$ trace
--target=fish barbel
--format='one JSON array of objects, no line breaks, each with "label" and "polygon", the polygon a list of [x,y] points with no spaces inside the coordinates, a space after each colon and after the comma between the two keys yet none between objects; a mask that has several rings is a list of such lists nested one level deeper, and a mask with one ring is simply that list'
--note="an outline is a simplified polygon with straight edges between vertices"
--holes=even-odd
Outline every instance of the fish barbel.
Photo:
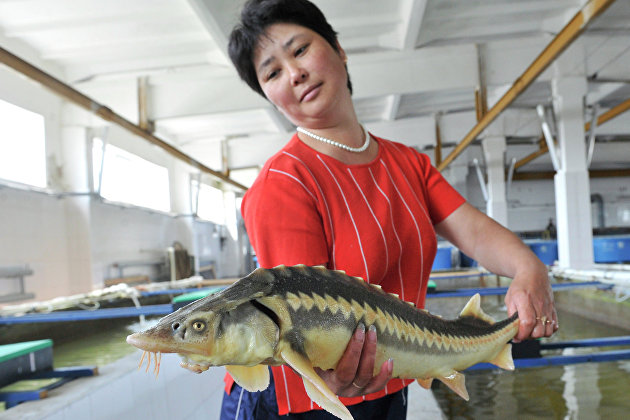
[{"label": "fish barbel", "polygon": [[249,391],[261,391],[269,385],[269,366],[288,365],[301,375],[309,397],[324,409],[343,420],[352,420],[351,414],[313,368],[334,369],[358,325],[376,326],[378,336],[375,369],[376,375],[382,364],[391,357],[394,361],[392,377],[416,379],[421,386],[429,388],[433,379],[438,379],[463,398],[469,400],[461,370],[480,362],[488,362],[509,370],[514,369],[509,341],[517,334],[519,321],[517,314],[497,323],[481,310],[479,294],[472,297],[457,319],[449,320],[433,315],[361,279],[321,267],[297,266],[281,266],[271,269],[257,269],[221,292],[196,301],[164,317],[153,328],[127,336],[127,342],[149,353],[177,353],[183,358],[182,367],[201,373],[212,366],[224,366],[238,384]]}]

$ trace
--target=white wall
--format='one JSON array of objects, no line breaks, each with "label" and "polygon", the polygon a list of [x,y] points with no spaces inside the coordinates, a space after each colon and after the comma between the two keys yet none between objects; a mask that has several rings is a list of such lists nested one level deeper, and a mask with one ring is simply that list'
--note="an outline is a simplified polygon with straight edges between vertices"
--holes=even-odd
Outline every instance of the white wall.
[{"label": "white wall", "polygon": [[[101,288],[106,277],[117,277],[117,272],[111,269],[112,263],[130,261],[148,261],[164,258],[167,248],[175,242],[190,243],[185,237],[190,235],[183,229],[178,217],[137,208],[116,206],[92,199],[87,215],[73,211],[73,202],[76,198],[67,197],[61,198],[47,194],[4,187],[0,187],[0,265],[19,265],[28,264],[34,271],[33,275],[25,277],[25,287],[27,292],[35,293],[35,300],[44,300],[63,295],[88,292],[95,288]],[[215,234],[217,227],[209,222],[197,221],[193,224],[196,240],[200,245],[197,257],[217,261],[216,273],[218,277],[236,277],[244,274],[238,239],[228,236],[223,249],[219,246],[219,236]],[[144,274],[154,277],[157,273],[153,267],[134,267],[125,270],[124,275]],[[0,282],[0,294],[16,293],[16,282],[4,280]],[[76,217],[89,217],[89,232],[76,232],[78,224]],[[187,247],[190,254],[195,254],[195,250]]]},{"label": "white wall", "polygon": [[[37,297],[44,296],[55,297],[55,290],[65,290],[69,288],[68,263],[68,253],[66,243],[66,215],[64,201],[45,194],[22,191],[0,186],[0,265],[18,265],[29,264],[35,274],[25,278],[25,288],[27,292],[35,292]],[[0,294],[16,293],[16,282],[0,279]]]}]

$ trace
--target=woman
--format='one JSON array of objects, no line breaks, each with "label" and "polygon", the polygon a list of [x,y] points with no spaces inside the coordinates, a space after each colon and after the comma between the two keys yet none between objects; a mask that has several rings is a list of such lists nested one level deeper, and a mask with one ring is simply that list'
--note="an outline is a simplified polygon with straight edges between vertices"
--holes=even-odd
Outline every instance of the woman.
[{"label": "woman", "polygon": [[[242,209],[248,233],[262,267],[284,264],[324,265],[362,278],[423,307],[428,279],[437,246],[436,232],[493,272],[514,278],[505,299],[509,313],[519,312],[521,322],[517,339],[550,336],[558,326],[546,268],[518,238],[470,205],[445,181],[426,156],[403,145],[373,136],[359,124],[351,99],[352,88],[346,66],[347,56],[337,40],[336,34],[317,7],[306,0],[250,0],[243,8],[240,25],[231,33],[229,48],[230,56],[241,78],[269,101],[299,128],[284,148],[266,163],[255,183],[243,199]],[[411,382],[390,378],[395,361],[387,360],[380,368],[380,373],[373,377],[377,337],[374,328],[359,326],[335,370],[318,372],[357,419],[400,419],[406,416],[406,385]],[[333,418],[330,414],[317,410],[306,394],[299,376],[286,367],[274,367],[271,386],[261,393],[247,393],[228,377],[221,419],[269,419],[290,413],[289,418],[302,419]]]}]

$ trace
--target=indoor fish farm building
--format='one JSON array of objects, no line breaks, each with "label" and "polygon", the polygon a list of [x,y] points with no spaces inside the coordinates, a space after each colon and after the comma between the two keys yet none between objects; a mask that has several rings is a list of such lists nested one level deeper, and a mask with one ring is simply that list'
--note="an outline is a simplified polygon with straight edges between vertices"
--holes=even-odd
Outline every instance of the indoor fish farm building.
[{"label": "indoor fish farm building", "polygon": [[[0,0],[0,419],[219,419],[225,368],[213,368],[197,376],[179,367],[179,357],[164,354],[157,380],[152,365],[137,369],[142,353],[125,342],[125,337],[190,301],[222,289],[254,270],[258,263],[240,211],[241,200],[267,161],[291,139],[297,129],[280,110],[241,81],[228,56],[227,44],[245,0]],[[462,418],[622,418],[630,409],[630,128],[630,1],[616,0],[313,0],[336,30],[347,59],[357,119],[375,136],[403,143],[428,156],[435,167],[469,203],[518,235],[548,267],[561,328],[553,337],[537,340],[515,357],[516,371],[508,372],[479,365],[465,371],[470,402],[463,401],[440,383],[427,390],[410,384],[407,419]],[[498,319],[507,318],[503,298],[511,280],[494,274],[440,237],[426,305],[430,312],[454,318],[473,293],[481,293],[483,309]]]}]

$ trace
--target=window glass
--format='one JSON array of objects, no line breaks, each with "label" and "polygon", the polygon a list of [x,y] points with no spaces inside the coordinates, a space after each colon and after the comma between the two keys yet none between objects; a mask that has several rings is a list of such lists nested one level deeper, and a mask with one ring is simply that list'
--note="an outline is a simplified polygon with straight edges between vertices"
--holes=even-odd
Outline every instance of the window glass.
[{"label": "window glass", "polygon": [[169,177],[167,168],[153,163],[108,143],[105,147],[103,156],[103,142],[96,137],[93,142],[93,165],[94,171],[93,175],[95,191],[100,191],[100,195],[107,200],[135,205],[167,212],[170,211]]},{"label": "window glass", "polygon": [[203,183],[199,184],[195,181],[193,181],[193,192],[199,187],[197,209],[197,216],[201,218],[215,223],[221,225],[225,224],[225,204],[223,191],[215,187]]},{"label": "window glass", "polygon": [[47,187],[46,170],[45,129],[45,121],[44,116],[0,100],[0,178],[7,180],[43,188]]}]

